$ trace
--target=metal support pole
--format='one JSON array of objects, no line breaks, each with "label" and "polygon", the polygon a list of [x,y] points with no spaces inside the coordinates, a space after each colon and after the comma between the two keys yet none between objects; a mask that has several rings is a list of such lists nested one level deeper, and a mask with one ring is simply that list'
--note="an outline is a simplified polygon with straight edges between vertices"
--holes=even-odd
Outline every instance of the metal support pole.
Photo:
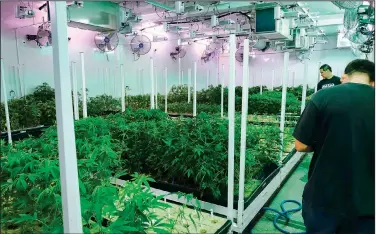
[{"label": "metal support pole", "polygon": [[293,71],[292,74],[292,88],[296,87],[295,86],[295,71]]},{"label": "metal support pole", "polygon": [[225,77],[224,68],[224,64],[222,64],[222,69],[221,84],[221,118],[223,118],[224,114],[224,75]]},{"label": "metal support pole", "polygon": [[[48,2],[51,4],[52,40],[54,41],[53,48],[53,61],[54,71],[55,93],[56,111],[58,138],[59,160],[60,170],[61,190],[63,213],[64,233],[82,233],[81,209],[78,178],[77,161],[75,142],[75,138],[72,107],[71,86],[69,76],[69,70],[67,30],[67,13],[66,2],[62,1]],[[81,54],[81,62],[83,62],[83,54]]]},{"label": "metal support pole", "polygon": [[151,109],[155,109],[154,102],[154,66],[153,59],[151,56],[150,61],[150,79],[151,85],[150,102],[150,107]]},{"label": "metal support pole", "polygon": [[282,97],[281,110],[280,125],[280,129],[281,147],[279,160],[280,159],[281,161],[282,157],[284,141],[284,130],[285,120],[286,100],[287,87],[288,79],[288,74],[289,52],[284,52],[284,61],[283,66],[284,64],[283,71],[282,90]]},{"label": "metal support pole", "polygon": [[105,87],[107,87],[106,93],[110,96],[111,96],[111,90],[110,92],[111,88],[110,80],[111,82],[110,75],[110,70],[107,66],[106,69],[107,78],[106,83],[109,84]]},{"label": "metal support pole", "polygon": [[104,68],[102,69],[102,73],[103,87],[103,94],[106,94],[106,72]]},{"label": "metal support pole", "polygon": [[264,77],[264,73],[262,68],[261,70],[261,74],[260,87],[260,93],[262,96],[263,89],[262,85],[263,81],[262,83]]},{"label": "metal support pole", "polygon": [[[179,86],[183,85],[182,84],[181,69],[181,59],[179,56],[178,61],[178,78]],[[181,46],[181,39],[178,39],[178,46]]]},{"label": "metal support pole", "polygon": [[155,93],[154,91],[155,95],[155,108],[158,109],[158,93],[157,88],[158,84],[157,86],[158,82],[158,77],[156,73],[155,76]]},{"label": "metal support pole", "polygon": [[249,64],[249,58],[248,54],[249,48],[249,39],[244,39],[243,67],[242,100],[241,126],[241,135],[240,158],[240,163],[239,184],[239,188],[238,209],[237,226],[242,226],[243,224],[244,198],[244,194],[245,172],[245,166],[246,144],[247,121],[248,115],[248,86]]},{"label": "metal support pole", "polygon": [[124,69],[124,65],[122,64],[120,64],[120,71],[121,87],[121,107],[123,113],[125,110],[125,86]]},{"label": "metal support pole", "polygon": [[206,89],[210,88],[209,87],[209,82],[210,72],[211,71],[207,70],[206,83]]},{"label": "metal support pole", "polygon": [[274,86],[275,74],[275,70],[272,70],[272,78],[271,87],[271,91],[273,91]]},{"label": "metal support pole", "polygon": [[197,104],[196,106],[197,98],[197,63],[195,60],[194,65],[194,73],[193,90],[193,116],[195,117],[197,114]]},{"label": "metal support pole", "polygon": [[5,69],[3,60],[1,57],[1,79],[2,83],[1,84],[3,88],[4,104],[5,109],[6,123],[8,138],[8,143],[11,144],[12,144],[12,137],[11,132],[10,119],[8,105],[8,101],[6,85],[5,76]]},{"label": "metal support pole", "polygon": [[22,70],[21,68],[22,74],[22,84],[23,94],[26,95],[25,82],[25,66],[26,65],[22,64]]},{"label": "metal support pole", "polygon": [[191,68],[189,68],[188,71],[188,83],[187,81],[188,85],[187,84],[188,88],[188,103],[190,103],[191,99],[191,94],[190,96],[191,92]]},{"label": "metal support pole", "polygon": [[319,87],[317,87],[319,80],[320,82],[320,76],[321,76],[320,72],[321,62],[319,62],[318,65],[318,78],[317,82],[315,86],[315,94],[317,92],[317,88]]},{"label": "metal support pole", "polygon": [[71,71],[72,83],[73,101],[74,119],[77,120],[79,120],[79,115],[78,98],[77,82],[76,69],[76,64],[75,62],[71,62]]},{"label": "metal support pole", "polygon": [[168,109],[167,109],[168,93],[168,77],[167,72],[167,68],[166,66],[164,70],[165,82],[165,113],[167,113]]},{"label": "metal support pole", "polygon": [[20,86],[20,97],[21,97],[25,96],[24,89],[24,85],[21,76],[21,66],[19,52],[18,38],[17,33],[17,29],[14,29],[15,35],[16,54],[17,60],[17,78],[19,82]]},{"label": "metal support pole", "polygon": [[306,100],[307,85],[308,69],[308,59],[305,59],[304,62],[304,69],[303,84],[302,95],[301,110],[301,114],[304,111]]},{"label": "metal support pole", "polygon": [[143,96],[145,94],[144,90],[144,86],[142,85],[144,85],[143,78],[143,71],[145,70],[141,69],[140,72],[140,77],[141,91]]},{"label": "metal support pole", "polygon": [[183,85],[184,84],[184,80],[183,71],[181,71],[181,84]]},{"label": "metal support pole", "polygon": [[229,80],[228,91],[229,95],[228,100],[228,113],[229,127],[228,150],[228,202],[228,214],[227,216],[229,220],[233,222],[234,217],[233,216],[234,187],[234,146],[235,146],[234,142],[235,120],[235,64],[236,41],[235,34],[230,34],[229,42],[230,42],[229,70]]},{"label": "metal support pole", "polygon": [[86,79],[85,70],[84,57],[84,53],[82,52],[80,52],[81,65],[82,81],[82,93],[83,111],[83,118],[86,118],[87,116],[87,104],[86,87]]}]

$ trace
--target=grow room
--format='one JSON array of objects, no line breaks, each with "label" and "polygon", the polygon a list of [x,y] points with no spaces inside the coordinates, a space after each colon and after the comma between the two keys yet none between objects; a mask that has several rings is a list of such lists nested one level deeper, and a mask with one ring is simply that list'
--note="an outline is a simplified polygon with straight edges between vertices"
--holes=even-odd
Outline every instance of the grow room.
[{"label": "grow room", "polygon": [[[5,233],[257,233],[278,233],[269,214],[261,209],[268,206],[278,208],[280,200],[293,199],[300,202],[311,155],[296,152],[292,133],[299,117],[309,99],[317,90],[321,65],[329,64],[334,75],[340,77],[347,63],[356,58],[374,59],[370,36],[367,21],[373,5],[362,1],[96,1],[1,1],[1,141],[1,230]],[[279,226],[290,232],[305,232],[301,212],[296,212],[288,223],[280,222]]]}]

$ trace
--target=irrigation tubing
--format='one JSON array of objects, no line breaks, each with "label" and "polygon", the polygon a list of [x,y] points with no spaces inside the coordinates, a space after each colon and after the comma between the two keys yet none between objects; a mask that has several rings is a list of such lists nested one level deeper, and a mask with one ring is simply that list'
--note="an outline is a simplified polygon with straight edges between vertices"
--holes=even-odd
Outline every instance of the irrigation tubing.
[{"label": "irrigation tubing", "polygon": [[[291,219],[291,215],[295,213],[300,211],[302,208],[302,204],[295,200],[283,200],[280,205],[282,211],[278,211],[277,209],[266,207],[263,208],[262,211],[271,211],[275,213],[277,213],[277,215],[273,221],[273,223],[274,227],[282,233],[287,234],[291,234],[289,231],[285,230],[278,225],[277,221],[282,217],[286,220],[287,224]],[[287,203],[293,203],[297,205],[298,205],[298,207],[293,209],[287,210],[286,210],[284,206]],[[295,233],[294,231],[294,234],[306,234],[306,232]],[[249,233],[252,234],[252,231]]]}]

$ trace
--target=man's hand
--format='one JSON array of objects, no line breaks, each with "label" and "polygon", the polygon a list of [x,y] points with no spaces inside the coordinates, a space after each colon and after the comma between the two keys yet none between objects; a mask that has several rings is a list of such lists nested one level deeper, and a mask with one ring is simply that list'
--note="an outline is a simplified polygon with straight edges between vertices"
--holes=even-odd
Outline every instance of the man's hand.
[{"label": "man's hand", "polygon": [[312,147],[305,144],[297,140],[295,140],[295,149],[299,152],[313,152],[313,148]]}]

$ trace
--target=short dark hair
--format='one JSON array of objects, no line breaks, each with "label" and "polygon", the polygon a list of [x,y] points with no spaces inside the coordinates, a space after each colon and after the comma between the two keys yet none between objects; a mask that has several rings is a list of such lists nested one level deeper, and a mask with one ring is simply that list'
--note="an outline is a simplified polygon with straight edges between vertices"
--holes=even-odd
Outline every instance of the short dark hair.
[{"label": "short dark hair", "polygon": [[327,64],[323,64],[320,68],[320,70],[327,71],[328,71],[332,72],[332,68]]},{"label": "short dark hair", "polygon": [[368,75],[370,80],[371,81],[375,82],[375,66],[374,62],[364,59],[356,59],[349,63],[346,67],[344,73],[348,75],[351,75],[355,73],[364,73]]}]

